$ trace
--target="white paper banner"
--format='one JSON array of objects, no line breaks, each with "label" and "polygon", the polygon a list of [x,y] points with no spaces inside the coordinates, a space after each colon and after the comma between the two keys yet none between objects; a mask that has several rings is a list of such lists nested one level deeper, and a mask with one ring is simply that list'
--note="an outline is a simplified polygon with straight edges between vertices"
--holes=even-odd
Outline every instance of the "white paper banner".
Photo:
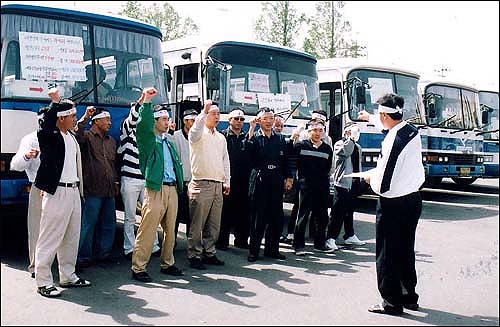
[{"label": "white paper banner", "polygon": [[257,104],[257,98],[256,93],[253,92],[235,91],[232,94],[231,98],[234,102],[244,104]]},{"label": "white paper banner", "polygon": [[267,107],[276,111],[282,111],[291,109],[291,100],[289,94],[280,94],[262,93],[258,93],[257,95],[259,108]]},{"label": "white paper banner", "polygon": [[300,82],[296,83],[293,81],[283,81],[282,84],[282,93],[289,94],[291,98],[291,101],[298,102],[302,100],[301,106],[305,107],[309,106],[307,104],[307,98],[306,87],[304,82]]},{"label": "white paper banner", "polygon": [[57,80],[62,81],[86,81],[87,79],[85,74],[83,41],[81,37],[51,34],[19,32],[19,40],[22,77],[27,80],[40,80],[45,81],[49,80],[53,81]]},{"label": "white paper banner", "polygon": [[368,78],[368,82],[371,88],[367,90],[370,92],[371,102],[371,103],[376,104],[377,100],[381,99],[380,98],[388,93],[394,93],[393,90],[392,81],[391,79],[377,78]]},{"label": "white paper banner", "polygon": [[269,76],[265,74],[251,73],[250,71],[248,74],[249,81],[248,84],[248,89],[249,91],[260,92],[268,93],[270,92],[269,85]]}]

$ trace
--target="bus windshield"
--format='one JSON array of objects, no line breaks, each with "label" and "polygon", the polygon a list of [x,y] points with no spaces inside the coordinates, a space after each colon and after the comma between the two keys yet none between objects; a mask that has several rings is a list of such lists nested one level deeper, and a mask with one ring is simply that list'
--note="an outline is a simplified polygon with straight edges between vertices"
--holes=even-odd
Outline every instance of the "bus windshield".
[{"label": "bus windshield", "polygon": [[160,95],[154,98],[155,103],[166,102],[166,98],[160,38],[123,29],[100,26],[93,22],[85,23],[69,21],[62,17],[56,19],[16,14],[2,14],[2,73],[1,96],[2,100],[38,101],[47,99],[47,90],[51,87],[57,87],[61,96],[65,98],[71,98],[78,103],[111,106],[129,106],[130,102],[138,99],[144,87],[155,87]]},{"label": "bus windshield", "polygon": [[404,98],[403,119],[407,120],[412,123],[423,124],[424,115],[422,105],[419,100],[418,91],[418,78],[398,73],[363,69],[357,69],[351,71],[347,76],[347,87],[350,120],[357,120],[359,111],[365,110],[372,115],[378,107],[377,101],[383,96],[388,93],[398,94]]},{"label": "bus windshield", "polygon": [[[489,92],[479,91],[479,100],[481,107],[481,111],[486,111],[488,114],[488,121],[484,122],[483,131],[496,131],[496,139],[498,139],[499,119],[499,94],[495,92]],[[485,134],[485,138],[493,138],[493,135],[489,135]]]},{"label": "bus windshield", "polygon": [[243,108],[247,115],[255,115],[259,107],[265,107],[267,102],[278,103],[283,111],[297,107],[292,116],[296,118],[309,119],[313,110],[320,108],[319,99],[319,87],[316,70],[316,62],[303,56],[268,48],[231,45],[215,45],[207,52],[208,56],[215,58],[219,61],[232,66],[230,70],[221,73],[221,89],[218,98],[222,112],[226,113],[236,107]]},{"label": "bus windshield", "polygon": [[471,91],[450,86],[438,85],[431,85],[426,87],[425,94],[432,94],[435,99],[435,117],[429,119],[429,125],[441,124],[441,127],[464,129],[471,130],[478,127],[479,124],[477,114],[478,110],[477,93]]}]

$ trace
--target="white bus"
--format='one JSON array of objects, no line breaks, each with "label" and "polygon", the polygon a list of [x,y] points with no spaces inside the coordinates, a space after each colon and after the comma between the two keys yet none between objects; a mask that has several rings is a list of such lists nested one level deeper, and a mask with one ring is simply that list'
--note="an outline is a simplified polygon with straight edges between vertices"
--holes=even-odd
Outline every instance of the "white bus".
[{"label": "white bus", "polygon": [[481,129],[481,133],[484,138],[484,163],[485,171],[483,177],[486,178],[499,178],[499,93],[493,91],[479,90],[479,100],[482,124]]}]

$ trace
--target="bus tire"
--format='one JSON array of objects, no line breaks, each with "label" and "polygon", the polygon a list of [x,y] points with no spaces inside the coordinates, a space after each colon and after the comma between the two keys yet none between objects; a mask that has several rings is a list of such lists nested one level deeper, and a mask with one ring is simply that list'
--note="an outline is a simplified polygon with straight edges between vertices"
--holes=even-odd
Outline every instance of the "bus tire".
[{"label": "bus tire", "polygon": [[424,182],[423,187],[432,188],[440,186],[440,185],[442,181],[442,177],[427,177]]},{"label": "bus tire", "polygon": [[470,185],[471,184],[477,180],[477,177],[469,177],[471,178],[465,177],[452,177],[452,179],[456,184],[464,186],[466,185]]}]

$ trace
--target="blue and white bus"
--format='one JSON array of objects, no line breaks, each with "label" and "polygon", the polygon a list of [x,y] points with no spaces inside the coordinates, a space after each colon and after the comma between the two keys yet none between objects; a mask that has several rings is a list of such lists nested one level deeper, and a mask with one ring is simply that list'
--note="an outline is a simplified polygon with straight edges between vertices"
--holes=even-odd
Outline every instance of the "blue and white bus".
[{"label": "blue and white bus", "polygon": [[36,114],[39,108],[50,103],[47,94],[49,88],[57,87],[62,98],[71,98],[77,103],[78,117],[82,116],[87,105],[106,107],[110,110],[113,124],[110,133],[118,139],[121,122],[128,115],[131,102],[137,100],[143,88],[152,86],[158,89],[160,95],[154,98],[155,103],[162,103],[167,101],[161,45],[162,34],[158,28],[138,21],[120,17],[38,6],[20,5],[1,5],[1,119],[2,123],[1,168],[1,205],[26,204],[30,185],[25,174],[9,170],[10,160],[17,150],[21,137],[37,128]]},{"label": "blue and white bus", "polygon": [[248,129],[248,120],[255,115],[260,107],[270,107],[287,118],[283,134],[289,134],[299,124],[310,119],[312,111],[320,108],[318,83],[316,69],[316,59],[309,54],[281,46],[259,42],[224,41],[200,42],[195,39],[179,39],[163,43],[165,64],[172,70],[172,84],[170,98],[171,102],[176,104],[174,114],[178,128],[182,125],[181,113],[187,105],[196,105],[200,107],[204,100],[211,99],[219,103],[222,118],[217,129],[221,130],[227,127],[228,113],[237,106],[243,109],[247,117],[244,129]]},{"label": "blue and white bus", "polygon": [[342,138],[344,126],[349,122],[356,122],[360,129],[361,134],[358,142],[362,148],[362,167],[364,172],[376,166],[381,147],[381,143],[384,136],[374,125],[368,122],[358,120],[358,113],[363,110],[371,114],[375,113],[378,106],[376,102],[379,98],[388,93],[395,93],[403,97],[405,102],[403,119],[411,123],[422,126],[425,122],[424,111],[418,93],[418,87],[419,75],[413,72],[399,68],[368,64],[364,58],[342,58],[338,59],[323,59],[318,61],[318,75],[320,83],[321,100],[323,108],[327,108],[329,119],[329,134],[334,142]]},{"label": "blue and white bus", "polygon": [[484,165],[485,169],[483,177],[486,178],[499,178],[499,93],[493,91],[479,90],[479,100],[482,124],[481,129],[481,133],[484,138]]},{"label": "blue and white bus", "polygon": [[467,185],[472,183],[484,174],[483,155],[483,136],[478,133],[480,126],[478,113],[479,109],[479,100],[478,91],[470,86],[444,81],[437,81],[433,82],[423,81],[418,85],[423,99],[427,120],[426,130],[428,136],[424,139],[423,146],[426,150],[424,161],[428,180],[435,184],[439,183],[445,177],[451,178],[458,184]]}]

